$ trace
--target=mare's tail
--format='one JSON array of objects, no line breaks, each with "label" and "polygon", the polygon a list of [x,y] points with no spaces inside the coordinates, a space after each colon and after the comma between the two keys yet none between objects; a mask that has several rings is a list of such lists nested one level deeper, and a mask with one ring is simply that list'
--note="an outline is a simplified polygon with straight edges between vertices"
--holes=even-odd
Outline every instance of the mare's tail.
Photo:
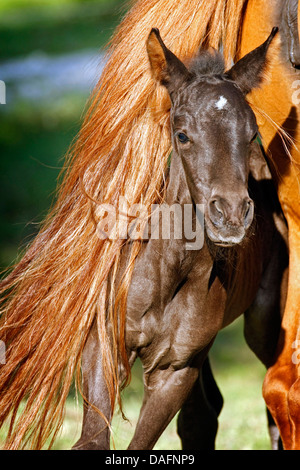
[{"label": "mare's tail", "polygon": [[[0,424],[9,419],[10,425],[5,446],[12,449],[27,447],[38,449],[46,444],[50,447],[63,419],[65,402],[74,376],[80,365],[81,354],[92,323],[97,314],[99,318],[103,363],[113,409],[115,397],[119,397],[118,365],[121,361],[129,374],[124,340],[126,299],[133,263],[130,263],[118,291],[113,293],[114,307],[110,306],[107,313],[103,299],[108,272],[116,272],[122,244],[119,240],[111,241],[98,239],[95,223],[97,201],[117,204],[120,196],[127,198],[129,204],[142,202],[149,207],[161,199],[164,173],[170,151],[169,122],[169,101],[163,89],[155,87],[149,73],[145,42],[152,27],[158,27],[166,44],[182,59],[189,59],[203,42],[216,48],[222,43],[227,64],[234,57],[243,8],[246,0],[179,0],[140,0],[127,15],[113,39],[106,68],[95,90],[84,123],[67,162],[67,169],[59,190],[56,204],[33,242],[22,259],[0,285],[2,318],[0,328],[0,339],[6,343],[6,364],[0,366]],[[138,255],[139,241],[133,244],[131,261]],[[105,325],[106,320],[110,322],[113,334],[108,337]]]}]

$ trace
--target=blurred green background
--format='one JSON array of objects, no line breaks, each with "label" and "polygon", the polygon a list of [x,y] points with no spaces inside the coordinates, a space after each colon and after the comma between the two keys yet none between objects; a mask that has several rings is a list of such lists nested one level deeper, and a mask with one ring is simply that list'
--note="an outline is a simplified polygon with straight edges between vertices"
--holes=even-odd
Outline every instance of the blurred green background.
[{"label": "blurred green background", "polygon": [[[0,105],[0,179],[0,265],[2,269],[12,263],[21,250],[36,232],[51,203],[55,191],[57,178],[66,152],[80,127],[85,105],[96,78],[101,72],[102,50],[128,7],[126,0],[0,0],[0,80],[4,80],[6,85],[6,104]],[[241,319],[219,334],[211,354],[211,363],[225,401],[221,417],[216,449],[270,449],[267,430],[265,408],[261,393],[264,369],[245,344],[242,332],[243,324]],[[138,362],[135,367],[131,386],[124,393],[125,411],[130,422],[125,422],[117,415],[114,420],[114,439],[117,448],[126,448],[134,429],[142,398],[143,387],[141,366]],[[80,435],[81,419],[81,407],[71,393],[68,401],[64,426],[55,449],[69,449]],[[176,433],[176,423],[174,419],[157,444],[156,449],[180,449],[180,443]],[[5,429],[0,432],[0,439],[5,433]]]}]

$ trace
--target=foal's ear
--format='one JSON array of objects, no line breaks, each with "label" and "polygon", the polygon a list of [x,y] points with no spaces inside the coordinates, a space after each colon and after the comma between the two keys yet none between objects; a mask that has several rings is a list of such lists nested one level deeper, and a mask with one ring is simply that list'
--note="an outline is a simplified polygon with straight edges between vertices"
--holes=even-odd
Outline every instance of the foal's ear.
[{"label": "foal's ear", "polygon": [[179,88],[183,83],[183,82],[189,78],[190,73],[183,63],[166,47],[162,40],[158,29],[153,28],[148,36],[147,45],[147,50],[153,77],[162,85],[166,87],[171,97],[175,90]]},{"label": "foal's ear", "polygon": [[278,31],[278,27],[274,27],[268,39],[261,45],[246,55],[235,64],[225,75],[228,78],[234,81],[246,96],[253,88],[259,87],[264,77],[264,73],[268,64],[268,50],[271,43]]}]

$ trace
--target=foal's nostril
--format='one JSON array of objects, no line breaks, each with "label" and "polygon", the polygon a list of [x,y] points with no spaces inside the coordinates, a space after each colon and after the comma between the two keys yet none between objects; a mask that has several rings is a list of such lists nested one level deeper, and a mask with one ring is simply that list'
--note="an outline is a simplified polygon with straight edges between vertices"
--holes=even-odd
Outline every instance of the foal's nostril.
[{"label": "foal's nostril", "polygon": [[222,208],[222,204],[220,199],[212,199],[209,204],[209,216],[212,223],[217,226],[221,226],[223,225],[225,221],[225,217],[224,212]]},{"label": "foal's nostril", "polygon": [[253,219],[254,213],[254,204],[252,200],[250,199],[246,199],[244,205],[244,227],[247,228],[251,225]]},{"label": "foal's nostril", "polygon": [[244,199],[238,199],[235,203],[231,200],[220,197],[214,196],[210,201],[208,207],[208,212],[210,220],[215,227],[219,229],[226,226],[229,227],[236,227],[243,226],[246,230],[251,224],[253,219],[254,213],[254,205],[252,200],[248,197]]}]

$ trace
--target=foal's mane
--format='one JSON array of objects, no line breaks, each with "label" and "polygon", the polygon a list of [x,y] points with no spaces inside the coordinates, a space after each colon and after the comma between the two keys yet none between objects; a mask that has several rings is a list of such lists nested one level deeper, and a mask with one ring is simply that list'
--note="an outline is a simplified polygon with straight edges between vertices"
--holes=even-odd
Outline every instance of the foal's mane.
[{"label": "foal's mane", "polygon": [[225,70],[225,64],[224,59],[221,53],[211,47],[210,49],[200,50],[196,57],[192,59],[189,65],[189,70],[193,73],[197,75],[205,76],[218,75],[222,75]]}]

